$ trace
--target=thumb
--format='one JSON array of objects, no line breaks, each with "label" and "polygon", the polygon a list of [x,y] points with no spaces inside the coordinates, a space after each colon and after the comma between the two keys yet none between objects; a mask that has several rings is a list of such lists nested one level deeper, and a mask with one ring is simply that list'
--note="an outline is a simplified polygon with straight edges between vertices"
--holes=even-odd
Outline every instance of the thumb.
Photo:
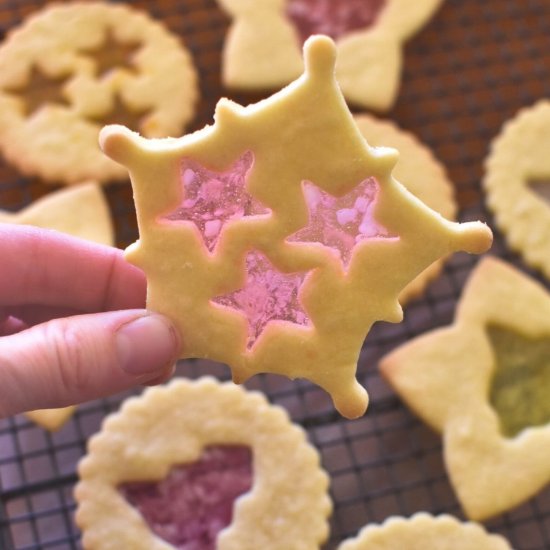
[{"label": "thumb", "polygon": [[34,409],[59,407],[109,395],[148,381],[160,379],[175,361],[180,350],[180,338],[168,318],[142,310],[126,310],[112,312],[84,315],[52,320],[12,335],[0,338],[0,417]]}]

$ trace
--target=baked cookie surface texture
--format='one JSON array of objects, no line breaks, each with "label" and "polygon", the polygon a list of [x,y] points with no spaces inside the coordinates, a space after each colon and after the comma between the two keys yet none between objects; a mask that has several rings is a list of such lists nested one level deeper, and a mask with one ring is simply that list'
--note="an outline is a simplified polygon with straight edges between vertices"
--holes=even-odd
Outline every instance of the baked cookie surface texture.
[{"label": "baked cookie surface texture", "polygon": [[489,257],[481,261],[470,277],[459,303],[454,323],[449,327],[434,330],[401,346],[382,359],[380,366],[383,375],[414,412],[443,436],[445,466],[460,503],[469,518],[481,520],[506,511],[530,498],[550,481],[550,408],[547,398],[550,384],[550,295],[541,285],[502,261]]},{"label": "baked cookie surface texture", "polygon": [[513,550],[503,537],[487,533],[482,526],[471,522],[461,522],[449,515],[432,516],[426,513],[420,512],[410,518],[394,517],[389,518],[382,525],[369,525],[362,529],[356,538],[346,540],[338,546],[338,550]]},{"label": "baked cookie surface texture", "polygon": [[97,146],[97,136],[102,126],[109,123],[124,124],[148,137],[180,135],[193,113],[197,92],[197,77],[189,54],[178,38],[144,13],[126,6],[95,2],[76,2],[50,6],[32,15],[19,27],[10,32],[0,47],[0,148],[7,159],[25,173],[58,183],[72,184],[90,179],[100,182],[124,179],[128,175],[121,167],[103,155]]},{"label": "baked cookie surface texture", "polygon": [[[49,194],[39,199],[20,211],[12,213],[0,210],[0,223],[12,223],[30,225],[47,229],[52,229],[101,244],[114,245],[114,229],[107,202],[100,187],[92,182],[78,185]],[[32,411],[25,413],[32,421],[45,428],[52,431],[59,429],[71,416],[75,407],[71,406],[57,409],[48,409]]]},{"label": "baked cookie surface texture", "polygon": [[266,89],[279,88],[296,78],[302,71],[301,46],[308,37],[317,34],[326,34],[336,41],[338,52],[337,76],[346,99],[351,103],[381,111],[390,109],[397,96],[403,59],[402,45],[427,22],[441,4],[442,0],[298,0],[216,0],[233,20],[223,50],[223,80],[227,86],[245,89]]},{"label": "baked cookie surface texture", "polygon": [[[354,117],[358,128],[371,147],[378,147],[382,146],[396,148],[399,152],[399,159],[392,173],[397,180],[405,185],[407,189],[424,203],[447,219],[455,221],[458,208],[455,198],[452,184],[448,178],[444,167],[434,156],[430,149],[424,145],[412,134],[401,129],[391,122],[377,119],[369,115],[361,114]],[[438,260],[432,264],[407,285],[399,295],[399,302],[403,305],[421,294],[429,282],[438,276],[443,266],[443,260]]]},{"label": "baked cookie surface texture", "polygon": [[483,182],[487,195],[487,204],[495,215],[495,222],[503,232],[510,247],[521,254],[529,265],[542,271],[545,276],[550,279],[550,158],[548,152],[550,148],[550,101],[543,100],[531,107],[522,109],[514,118],[505,124],[501,133],[492,143],[490,153],[486,163],[486,174]]},{"label": "baked cookie surface texture", "polygon": [[[305,432],[290,421],[284,409],[270,405],[260,393],[247,391],[230,383],[222,384],[209,377],[194,382],[178,379],[166,386],[148,389],[141,397],[128,399],[119,412],[105,419],[100,433],[89,440],[87,456],[79,463],[80,480],[75,489],[77,504],[76,521],[83,532],[83,546],[87,549],[169,550],[176,548],[215,548],[219,550],[286,550],[293,548],[304,550],[317,550],[327,537],[331,504],[328,494],[328,477],[320,467],[318,453],[307,441]],[[230,494],[229,513],[222,513]]]},{"label": "baked cookie surface texture", "polygon": [[368,401],[366,392],[355,378],[358,355],[371,325],[378,320],[400,322],[403,313],[397,299],[402,288],[431,263],[457,249],[477,253],[487,250],[493,235],[482,222],[452,223],[422,204],[390,175],[398,157],[395,150],[369,147],[356,126],[334,79],[335,46],[327,37],[316,37],[305,43],[306,71],[301,78],[268,99],[246,107],[222,99],[217,105],[214,125],[180,139],[148,140],[120,126],[108,126],[101,132],[101,143],[106,154],[128,167],[133,183],[140,239],[127,249],[127,259],[145,271],[148,282],[148,307],[172,318],[186,337],[182,357],[203,357],[229,364],[235,382],[242,382],[260,371],[310,379],[330,393],[337,409],[348,418],[363,415]]}]

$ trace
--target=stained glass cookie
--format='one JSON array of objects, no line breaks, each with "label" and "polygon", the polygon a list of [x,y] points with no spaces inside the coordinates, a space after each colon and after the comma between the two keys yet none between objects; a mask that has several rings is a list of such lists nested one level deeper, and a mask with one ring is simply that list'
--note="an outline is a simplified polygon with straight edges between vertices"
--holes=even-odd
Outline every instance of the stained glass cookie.
[{"label": "stained glass cookie", "polygon": [[216,0],[233,20],[227,36],[223,53],[223,80],[227,86],[245,89],[267,89],[278,88],[297,78],[302,71],[301,47],[308,37],[317,34],[326,34],[337,42],[339,62],[337,67],[338,79],[347,100],[358,105],[382,111],[390,109],[397,96],[403,59],[402,45],[427,22],[441,4],[442,0],[350,0],[344,2],[332,0]]},{"label": "stained glass cookie", "polygon": [[222,384],[209,377],[193,382],[178,378],[167,386],[148,389],[141,397],[127,400],[119,412],[105,419],[100,433],[89,440],[87,456],[79,464],[80,480],[75,489],[77,504],[76,520],[83,532],[83,546],[88,549],[168,550],[172,548],[183,548],[229,550],[286,549],[299,547],[305,550],[317,550],[327,536],[331,504],[328,494],[328,478],[319,465],[319,455],[307,441],[305,431],[291,423],[283,408],[270,405],[260,393],[246,391],[230,383]]},{"label": "stained glass cookie", "polygon": [[501,536],[488,533],[481,525],[471,522],[461,522],[449,515],[432,516],[421,511],[410,518],[394,517],[389,518],[381,525],[369,525],[362,529],[356,538],[346,540],[339,545],[338,550],[504,550],[512,550],[507,541]]},{"label": "stained glass cookie", "polygon": [[[76,237],[82,238],[101,244],[114,245],[114,228],[106,199],[100,187],[95,183],[86,183],[51,193],[45,196],[18,212],[8,212],[0,210],[0,223],[13,223],[31,225],[38,227],[60,231]],[[60,428],[73,413],[74,406],[55,409],[31,411],[25,414],[33,421],[46,429],[54,431]]]},{"label": "stained glass cookie", "polygon": [[172,318],[185,338],[184,357],[206,357],[230,365],[234,381],[242,382],[260,371],[312,380],[330,393],[337,409],[348,418],[363,415],[369,398],[355,377],[358,355],[369,328],[376,320],[401,321],[402,311],[397,298],[403,287],[434,261],[458,249],[478,253],[490,246],[492,235],[487,226],[479,222],[459,224],[446,220],[423,204],[390,176],[397,159],[396,150],[370,148],[358,130],[335,80],[336,47],[328,37],[316,37],[305,43],[306,69],[303,76],[283,90],[260,103],[244,107],[225,99],[218,102],[214,125],[177,140],[148,140],[120,126],[107,126],[99,136],[105,153],[128,167],[132,180],[141,239],[127,250],[127,259],[145,271],[148,282],[148,307]]},{"label": "stained glass cookie", "polygon": [[[449,220],[456,220],[457,205],[452,184],[448,178],[445,168],[434,156],[430,149],[424,145],[412,134],[401,129],[391,122],[377,119],[369,115],[364,114],[355,116],[355,121],[361,133],[370,145],[376,147],[384,146],[396,148],[399,152],[399,158],[392,175],[412,193],[428,206]],[[399,295],[399,302],[403,305],[421,294],[428,283],[438,276],[443,266],[443,260],[438,260],[432,264],[405,287]]]},{"label": "stained glass cookie", "polygon": [[522,109],[514,118],[505,124],[501,133],[491,144],[491,150],[486,163],[486,174],[483,182],[487,195],[487,204],[495,215],[495,223],[503,232],[510,247],[521,254],[526,262],[533,267],[540,269],[550,279],[550,192],[550,157],[548,153],[550,146],[550,101],[543,100],[531,107]]},{"label": "stained glass cookie", "polygon": [[97,146],[97,137],[102,125],[109,123],[122,123],[149,137],[179,135],[193,114],[197,91],[197,79],[190,55],[177,37],[144,13],[124,5],[95,2],[77,2],[50,6],[30,16],[21,26],[10,32],[0,48],[0,147],[6,158],[26,174],[37,175],[45,180],[69,184],[91,179],[100,182],[125,179],[127,174],[122,168],[103,155]]},{"label": "stained glass cookie", "polygon": [[486,257],[474,270],[464,290],[452,325],[423,335],[401,346],[382,359],[380,366],[382,373],[396,391],[418,416],[443,436],[445,466],[460,503],[470,519],[482,520],[506,511],[530,498],[550,481],[550,407],[547,400],[550,387],[550,295],[541,285],[502,261]]}]

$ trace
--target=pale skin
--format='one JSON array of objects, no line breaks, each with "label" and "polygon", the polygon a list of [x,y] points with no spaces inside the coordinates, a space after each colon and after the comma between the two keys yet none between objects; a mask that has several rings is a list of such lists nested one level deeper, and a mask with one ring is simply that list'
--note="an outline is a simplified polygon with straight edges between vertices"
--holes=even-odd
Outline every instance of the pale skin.
[{"label": "pale skin", "polygon": [[0,224],[0,418],[33,409],[61,407],[113,394],[140,384],[156,384],[170,377],[181,346],[181,338],[169,320],[165,317],[145,310],[146,282],[142,272],[125,261],[120,250],[90,243],[51,231],[16,225]]}]

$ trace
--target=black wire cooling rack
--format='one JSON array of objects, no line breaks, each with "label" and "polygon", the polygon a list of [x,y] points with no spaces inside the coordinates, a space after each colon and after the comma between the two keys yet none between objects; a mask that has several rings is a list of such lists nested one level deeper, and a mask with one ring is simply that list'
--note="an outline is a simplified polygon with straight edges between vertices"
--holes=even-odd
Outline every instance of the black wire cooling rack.
[{"label": "black wire cooling rack", "polygon": [[[398,103],[387,116],[428,144],[448,169],[462,207],[461,220],[480,219],[493,223],[483,204],[480,181],[490,140],[497,134],[503,122],[514,115],[518,109],[550,94],[550,0],[447,0],[431,23],[406,46],[403,81]],[[345,421],[334,411],[327,395],[311,384],[268,375],[254,377],[247,386],[264,391],[272,401],[287,408],[293,419],[306,428],[332,478],[332,495],[335,503],[331,538],[326,548],[332,550],[341,539],[353,535],[366,522],[379,522],[394,514],[409,516],[418,511],[462,515],[443,468],[440,437],[429,430],[408,411],[377,374],[378,359],[399,344],[430,329],[450,323],[461,288],[477,259],[460,253],[447,262],[443,274],[430,285],[422,298],[406,306],[404,322],[398,325],[377,324],[370,333],[360,359],[358,376],[368,387],[372,402],[364,419]],[[79,534],[73,522],[74,504],[72,495],[76,463],[84,452],[87,438],[97,431],[105,414],[116,409],[124,396],[84,404],[60,431],[50,434],[20,416],[0,422],[0,549],[79,549]],[[220,53],[228,21],[213,0],[161,0],[134,2],[182,36],[193,55],[200,73],[202,98],[192,130],[210,122],[216,101],[228,92],[220,84]],[[487,528],[505,535],[516,550],[550,550],[550,491],[546,490],[522,506],[488,523]],[[52,189],[35,180],[22,177],[9,165],[0,165],[0,208],[16,210]],[[107,186],[106,192],[116,221],[118,246],[124,247],[137,238],[129,185]],[[47,2],[35,0],[0,1],[0,29],[1,35]],[[177,374],[193,377],[210,373],[226,380],[228,369],[199,360],[180,363]],[[498,232],[492,252],[532,274],[505,246]],[[232,94],[232,98],[246,104],[259,98]]]}]

